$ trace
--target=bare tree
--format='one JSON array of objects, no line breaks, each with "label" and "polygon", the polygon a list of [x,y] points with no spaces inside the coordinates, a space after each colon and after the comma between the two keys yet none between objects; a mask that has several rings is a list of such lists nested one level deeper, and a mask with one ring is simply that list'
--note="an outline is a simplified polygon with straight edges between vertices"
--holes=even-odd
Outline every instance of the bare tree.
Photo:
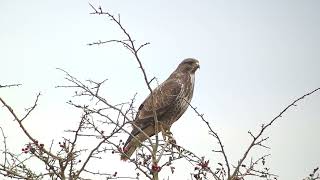
[{"label": "bare tree", "polygon": [[[320,90],[320,88],[315,89],[294,100],[277,115],[266,124],[262,124],[260,130],[256,132],[248,131],[251,142],[242,155],[235,163],[230,160],[220,136],[211,126],[208,121],[194,105],[188,104],[199,119],[206,124],[210,135],[213,139],[212,144],[213,152],[221,156],[223,160],[219,162],[210,163],[205,155],[198,155],[183,147],[168,138],[156,135],[152,138],[150,137],[144,142],[140,142],[141,146],[137,151],[134,157],[127,161],[135,166],[136,175],[120,176],[115,172],[104,172],[93,169],[88,166],[89,161],[103,160],[107,152],[126,156],[123,152],[123,143],[120,137],[124,134],[130,134],[130,126],[134,126],[133,121],[137,112],[135,106],[135,95],[127,102],[116,104],[100,95],[101,90],[106,80],[98,81],[90,80],[82,81],[65,70],[58,68],[58,70],[65,74],[65,80],[63,85],[58,85],[57,88],[65,88],[74,91],[73,99],[66,102],[71,106],[81,111],[81,117],[74,129],[65,130],[71,136],[63,138],[59,143],[52,142],[49,146],[38,141],[24,123],[36,108],[41,94],[37,94],[34,102],[24,115],[20,115],[0,96],[0,100],[3,106],[10,114],[28,140],[22,152],[14,153],[8,146],[4,128],[0,127],[2,139],[0,170],[2,176],[18,179],[90,179],[94,177],[109,179],[146,179],[159,180],[161,176],[162,169],[168,169],[174,174],[177,160],[186,161],[186,165],[192,166],[194,171],[190,172],[190,178],[198,180],[208,179],[223,180],[242,180],[249,176],[264,179],[278,179],[277,175],[270,172],[270,168],[264,165],[270,154],[262,154],[257,159],[250,158],[250,154],[255,147],[270,148],[263,143],[270,138],[263,133],[269,128],[286,113],[288,109],[296,106],[298,102]],[[124,39],[115,39],[90,43],[88,45],[99,45],[109,43],[115,43],[125,47],[133,56],[140,69],[146,86],[152,95],[151,83],[155,78],[148,77],[139,53],[148,43],[137,44],[136,42],[121,23],[120,15],[115,16],[99,7],[95,7],[90,4],[93,10],[91,14],[105,16],[114,23],[124,35]],[[320,179],[318,167],[305,179]],[[30,160],[35,160],[43,167],[40,171],[29,164]],[[78,145],[89,140],[96,144],[91,147],[82,147]],[[153,110],[156,130],[158,127],[156,110]],[[0,88],[6,88],[19,85],[19,84],[0,86]]]}]

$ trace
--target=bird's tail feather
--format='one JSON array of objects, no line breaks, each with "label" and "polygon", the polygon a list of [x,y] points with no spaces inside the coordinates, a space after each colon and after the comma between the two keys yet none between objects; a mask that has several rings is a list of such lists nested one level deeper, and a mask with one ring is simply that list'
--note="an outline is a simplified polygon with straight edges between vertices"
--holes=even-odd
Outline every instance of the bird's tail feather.
[{"label": "bird's tail feather", "polygon": [[140,132],[140,133],[133,135],[135,136],[130,135],[124,146],[123,151],[122,149],[121,160],[127,161],[126,160],[130,159],[130,158],[136,149],[141,146],[141,143],[145,141],[148,138],[154,135],[154,128],[153,126],[149,126],[149,127],[143,129],[143,133]]},{"label": "bird's tail feather", "polygon": [[131,145],[131,143],[128,144],[128,145],[123,148],[123,151],[121,155],[121,160],[127,161],[126,160],[130,159],[130,158],[137,148],[139,146],[135,145]]}]

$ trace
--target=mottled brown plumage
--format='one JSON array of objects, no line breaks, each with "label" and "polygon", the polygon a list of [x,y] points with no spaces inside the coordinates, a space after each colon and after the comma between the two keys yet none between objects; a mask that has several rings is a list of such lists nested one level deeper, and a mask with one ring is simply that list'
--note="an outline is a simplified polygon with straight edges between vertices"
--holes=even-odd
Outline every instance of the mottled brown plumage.
[{"label": "mottled brown plumage", "polygon": [[[150,137],[162,130],[170,132],[170,128],[173,123],[178,120],[187,109],[193,95],[194,85],[194,76],[196,71],[199,67],[199,61],[193,58],[189,58],[184,60],[180,63],[175,71],[171,74],[167,80],[166,80],[155,89],[153,91],[153,96],[154,106],[152,106],[152,99],[150,94],[140,106],[136,117],[133,123],[133,129],[124,146],[124,151],[125,155],[122,155],[122,159],[125,160],[133,154],[137,147],[144,141],[149,137]],[[158,132],[155,132],[155,122],[154,120],[153,107],[156,112],[159,125]]]}]

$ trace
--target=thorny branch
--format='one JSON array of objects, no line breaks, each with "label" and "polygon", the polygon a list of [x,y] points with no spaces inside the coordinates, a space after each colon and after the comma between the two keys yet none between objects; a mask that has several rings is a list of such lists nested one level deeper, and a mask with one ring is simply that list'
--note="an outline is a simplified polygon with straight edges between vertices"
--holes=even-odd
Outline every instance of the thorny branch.
[{"label": "thorny branch", "polygon": [[286,107],[275,117],[267,124],[261,126],[261,129],[258,134],[255,135],[251,134],[251,135],[253,139],[251,143],[240,160],[239,161],[235,169],[230,178],[231,179],[237,176],[239,172],[239,168],[240,168],[244,161],[247,157],[249,153],[254,146],[263,146],[261,143],[267,139],[262,138],[260,141],[259,139],[262,135],[264,131],[274,123],[277,119],[281,118],[284,113],[289,109],[295,106],[297,106],[296,103],[297,103],[306,97],[311,95],[319,90],[320,90],[320,88],[317,88],[312,91],[307,93],[300,97],[296,99],[290,104]]},{"label": "thorny branch", "polygon": [[[20,179],[41,179],[47,175],[53,179],[83,179],[80,175],[84,172],[88,173],[93,172],[86,168],[90,159],[97,158],[98,155],[107,151],[112,151],[101,146],[111,144],[110,138],[115,137],[115,134],[122,132],[123,126],[118,122],[112,121],[110,121],[118,125],[109,134],[105,134],[96,126],[96,122],[89,117],[95,112],[84,106],[76,106],[82,109],[84,113],[75,131],[68,131],[73,133],[73,141],[65,137],[63,142],[59,142],[60,150],[56,153],[52,153],[52,146],[48,149],[31,135],[24,125],[23,120],[27,119],[37,106],[40,94],[38,94],[33,106],[27,109],[27,113],[20,119],[13,109],[0,97],[0,101],[3,105],[10,113],[18,124],[20,128],[29,139],[31,142],[27,144],[25,148],[22,149],[23,153],[21,155],[15,155],[8,151],[6,140],[3,130],[1,129],[4,145],[4,162],[0,164],[0,174],[10,177],[14,177]],[[48,172],[38,175],[31,171],[24,162],[30,158],[21,161],[20,156],[24,154],[30,154],[29,158],[34,157],[43,162]],[[92,148],[83,162],[78,158],[82,158],[86,155],[82,154],[88,150],[76,148],[80,137],[94,137],[100,140],[95,147]],[[89,82],[98,86],[99,87],[89,88],[82,83],[80,86],[82,88],[89,91],[83,91],[83,93],[91,93],[91,98],[95,98],[99,102],[103,102],[98,98],[98,93],[101,83],[95,83]],[[106,176],[107,179],[124,178],[114,174],[110,175],[110,173],[99,172],[99,176]],[[127,118],[129,111],[123,112],[123,117]],[[89,131],[93,129],[93,132],[101,132],[97,135]],[[99,113],[102,113],[103,109],[99,109]],[[134,179],[135,177],[125,178],[130,179]],[[102,123],[111,123],[106,121],[105,121]],[[116,107],[114,106],[109,106],[109,108]],[[94,92],[90,90],[94,88]],[[83,94],[79,96],[87,96]],[[130,109],[132,109],[132,105],[131,103]],[[66,76],[69,78],[73,76]],[[81,83],[80,81],[73,81],[77,82]],[[106,150],[101,150],[102,148]]]},{"label": "thorny branch", "polygon": [[199,112],[196,107],[192,106],[189,102],[185,100],[194,111],[201,119],[207,126],[209,130],[210,135],[212,135],[218,142],[220,149],[221,150],[214,150],[214,152],[217,152],[222,154],[224,159],[227,170],[227,174],[229,178],[230,176],[230,167],[226,152],[225,151],[224,146],[217,132],[213,130],[208,121],[204,118],[204,114],[199,113]]},{"label": "thorny branch", "polygon": [[313,169],[312,173],[310,173],[308,177],[307,177],[302,180],[319,180],[320,178],[320,171],[319,167],[315,167],[317,168]]},{"label": "thorny branch", "polygon": [[1,85],[0,83],[0,88],[4,88],[17,87],[21,85],[22,84],[15,84]]},{"label": "thorny branch", "polygon": [[[95,8],[93,5],[89,4],[92,8],[94,12],[90,14],[104,15],[108,15],[106,16],[109,17],[111,21],[115,22],[117,25],[121,30],[123,32],[127,39],[123,40],[116,40],[100,41],[88,44],[89,45],[94,45],[114,42],[122,44],[125,47],[133,54],[140,68],[143,75],[144,80],[150,92],[150,97],[151,97],[153,113],[155,124],[155,133],[158,132],[159,128],[158,120],[156,112],[154,107],[155,105],[152,88],[151,88],[150,84],[153,80],[149,81],[145,70],[143,66],[139,56],[138,53],[143,47],[151,43],[148,42],[143,44],[141,44],[137,49],[134,42],[134,41],[130,35],[121,23],[120,19],[120,15],[118,15],[118,18],[108,12],[103,11],[101,7]],[[158,145],[159,139],[158,134],[156,133],[155,136],[155,143],[151,145],[153,149],[152,154],[152,158],[153,164],[158,164],[158,163],[161,158],[161,156],[157,158],[155,155],[158,149],[159,143]],[[155,179],[158,179],[158,172],[153,173]]]},{"label": "thorny branch", "polygon": [[[235,168],[232,174],[230,174],[231,169],[230,166],[223,144],[218,135],[211,127],[208,121],[204,119],[204,114],[199,113],[196,107],[192,106],[189,102],[189,105],[194,111],[201,119],[204,123],[205,122],[209,130],[209,134],[213,136],[217,140],[220,147],[220,150],[214,150],[214,152],[218,152],[222,154],[224,158],[225,164],[227,168],[227,175],[228,173],[227,179],[230,180],[243,179],[244,176],[248,176],[248,175],[252,176],[267,177],[272,177],[277,178],[277,175],[264,171],[255,170],[254,167],[258,162],[263,160],[263,166],[265,163],[265,158],[269,155],[265,155],[259,158],[257,161],[253,162],[251,161],[249,169],[248,167],[247,169],[245,164],[244,166],[244,162],[248,155],[251,151],[253,147],[258,146],[259,146],[267,148],[270,148],[266,146],[262,144],[262,143],[268,139],[268,137],[264,138],[261,138],[262,135],[264,131],[274,123],[277,119],[281,118],[286,111],[294,106],[297,106],[297,103],[308,96],[309,96],[320,90],[320,88],[317,88],[313,90],[296,99],[290,104],[286,107],[275,117],[267,124],[261,126],[261,130],[255,135],[250,131],[248,132],[253,139],[249,146],[240,160],[238,161],[237,166],[233,167]],[[243,174],[240,170],[241,167],[244,167],[246,172],[244,173]]]},{"label": "thorny branch", "polygon": [[[22,122],[25,118],[26,119],[35,108],[37,105],[38,100],[40,95],[42,94],[38,93],[36,97],[36,99],[33,106],[31,108],[27,109],[27,113],[21,119],[19,118],[18,117],[12,108],[0,97],[0,101],[7,109],[15,119],[16,121],[19,125],[21,129],[24,133],[33,143],[37,144],[37,140],[30,135],[30,134],[24,126]],[[42,148],[42,151],[47,154],[57,159],[59,159],[60,158],[54,155],[50,152],[48,151],[44,148]],[[38,148],[40,148],[40,145],[37,145]]]}]

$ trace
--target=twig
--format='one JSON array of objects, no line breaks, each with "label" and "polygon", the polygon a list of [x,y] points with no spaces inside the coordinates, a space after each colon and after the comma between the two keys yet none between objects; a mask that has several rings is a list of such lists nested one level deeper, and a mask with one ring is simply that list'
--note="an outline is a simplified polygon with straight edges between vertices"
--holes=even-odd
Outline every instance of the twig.
[{"label": "twig", "polygon": [[209,128],[209,132],[213,137],[217,139],[220,149],[219,151],[215,151],[213,152],[218,152],[222,154],[227,168],[227,172],[229,178],[230,176],[230,167],[228,159],[225,151],[224,146],[218,134],[213,130],[208,121],[204,118],[204,114],[200,114],[197,109],[197,108],[193,106],[186,100],[185,100],[198,116],[200,117],[202,121],[206,123],[207,127]]},{"label": "twig", "polygon": [[8,85],[0,85],[0,88],[4,88],[17,87],[23,84],[10,84]]},{"label": "twig", "polygon": [[[235,169],[230,178],[227,178],[231,180],[234,177],[236,177],[243,162],[245,160],[249,153],[252,148],[256,145],[257,145],[257,141],[262,135],[265,130],[270,126],[278,119],[289,109],[294,106],[296,106],[296,103],[308,96],[312,95],[314,93],[319,90],[320,90],[320,88],[317,88],[313,90],[296,99],[290,104],[286,107],[276,116],[267,124],[262,126],[260,132],[255,136],[253,136],[253,139],[251,143],[240,160],[239,160],[238,164]],[[252,137],[252,134],[251,135]]]}]

